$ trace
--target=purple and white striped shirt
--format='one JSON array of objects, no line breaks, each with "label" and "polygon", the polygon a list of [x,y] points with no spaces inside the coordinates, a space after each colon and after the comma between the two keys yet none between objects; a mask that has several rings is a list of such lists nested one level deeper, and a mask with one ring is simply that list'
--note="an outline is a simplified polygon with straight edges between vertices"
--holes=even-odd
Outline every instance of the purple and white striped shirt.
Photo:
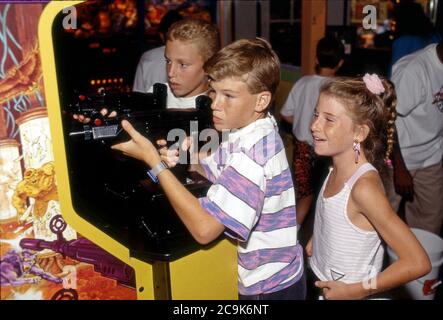
[{"label": "purple and white striped shirt", "polygon": [[294,189],[290,170],[287,160],[283,143],[277,131],[276,123],[272,115],[258,120],[243,128],[230,133],[227,141],[223,141],[215,153],[201,161],[208,178],[213,184],[205,197],[198,199],[204,209],[226,226],[225,234],[238,240],[238,279],[239,293],[243,295],[252,295],[275,292],[287,288],[300,279],[303,273],[303,251],[297,240],[297,230]]}]

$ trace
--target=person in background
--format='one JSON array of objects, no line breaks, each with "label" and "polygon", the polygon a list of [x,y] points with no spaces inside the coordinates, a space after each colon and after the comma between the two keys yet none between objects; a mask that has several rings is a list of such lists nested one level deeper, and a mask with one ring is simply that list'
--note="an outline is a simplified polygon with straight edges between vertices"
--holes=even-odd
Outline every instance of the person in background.
[{"label": "person in background", "polygon": [[413,54],[403,57],[393,67],[391,80],[395,85],[398,97],[398,101],[396,126],[398,133],[398,143],[392,158],[393,170],[390,170],[388,178],[385,183],[386,190],[394,209],[398,209],[402,197],[406,198],[405,207],[405,215],[406,221],[410,227],[423,229],[439,235],[441,231],[443,220],[443,166],[442,162],[443,152],[443,40],[438,44],[432,44]]},{"label": "person in background", "polygon": [[392,66],[400,59],[405,56],[423,48],[432,43],[437,43],[441,40],[441,36],[434,28],[430,20],[425,13],[422,5],[411,0],[403,0],[401,3],[396,5],[394,9],[395,33],[396,38],[392,45],[392,56],[389,70],[391,73]]},{"label": "person in background", "polygon": [[[166,62],[164,54],[165,52],[165,45],[146,51],[141,57],[137,66],[133,87],[133,91],[145,93],[156,83],[163,83],[167,82],[166,66]],[[163,16],[158,28],[158,32],[162,42],[165,43],[166,38],[166,34],[172,24],[183,19],[182,15],[177,10],[170,10]]]},{"label": "person in background", "polygon": [[[199,95],[206,94],[208,90],[208,78],[203,69],[204,63],[220,50],[220,38],[217,26],[204,20],[187,18],[174,23],[169,29],[166,35],[166,42],[164,55],[166,62],[166,69],[168,81],[165,83],[167,87],[167,108],[177,108],[182,109],[195,108],[195,100]],[[147,91],[152,92],[153,86]]]},{"label": "person in background", "polygon": [[[201,95],[206,95],[209,87],[208,78],[203,69],[204,63],[214,54],[220,49],[220,41],[218,29],[215,25],[200,19],[192,19],[188,18],[175,22],[169,29],[166,36],[166,42],[164,54],[164,59],[166,62],[165,69],[168,79],[166,83],[167,89],[167,108],[186,109],[195,108],[195,99]],[[80,115],[75,114],[73,118],[83,123],[89,122],[90,118]],[[104,117],[108,114],[108,110],[104,108],[100,111]],[[116,111],[109,113],[109,117],[116,116]],[[152,85],[147,92],[153,92],[153,87]]]}]

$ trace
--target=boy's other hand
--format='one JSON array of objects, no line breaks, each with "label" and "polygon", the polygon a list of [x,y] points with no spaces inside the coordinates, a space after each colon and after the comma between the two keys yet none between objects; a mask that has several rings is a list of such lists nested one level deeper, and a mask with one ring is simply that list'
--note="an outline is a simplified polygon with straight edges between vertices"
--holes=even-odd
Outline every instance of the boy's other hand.
[{"label": "boy's other hand", "polygon": [[[170,168],[175,167],[179,161],[180,150],[177,143],[168,148],[167,145],[167,141],[163,139],[155,141],[159,147],[159,152],[162,160],[166,162]],[[190,137],[186,137],[183,141],[181,145],[181,151],[185,152],[191,149],[192,150],[193,143],[193,139]]]},{"label": "boy's other hand", "polygon": [[158,164],[161,160],[157,150],[151,142],[137,131],[134,128],[127,120],[123,120],[121,124],[124,130],[128,133],[131,138],[129,141],[111,146],[112,149],[121,151],[124,154],[130,157],[143,161],[152,167]]},{"label": "boy's other hand", "polygon": [[166,162],[169,167],[171,168],[175,167],[179,160],[179,151],[177,147],[175,148],[168,148],[167,145],[167,141],[163,139],[155,141],[159,147],[158,152],[159,150],[160,156],[162,161]]}]

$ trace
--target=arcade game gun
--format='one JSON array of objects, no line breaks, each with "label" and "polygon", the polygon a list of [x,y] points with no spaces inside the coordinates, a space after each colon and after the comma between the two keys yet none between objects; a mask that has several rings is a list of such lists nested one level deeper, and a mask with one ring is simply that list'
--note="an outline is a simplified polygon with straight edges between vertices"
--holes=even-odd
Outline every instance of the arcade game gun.
[{"label": "arcade game gun", "polygon": [[71,115],[74,114],[81,114],[92,119],[92,123],[96,125],[100,125],[100,122],[106,119],[99,111],[104,108],[108,109],[108,114],[115,110],[120,114],[124,114],[136,111],[141,111],[149,109],[164,109],[166,105],[167,93],[167,88],[165,84],[157,83],[153,85],[153,93],[149,93],[131,92],[127,93],[100,91],[97,95],[89,95],[78,94],[74,100],[68,104],[67,113]]},{"label": "arcade game gun", "polygon": [[[122,157],[118,152],[109,150],[110,146],[131,139],[121,126],[121,120],[125,119],[131,122],[135,129],[154,143],[159,139],[166,139],[168,148],[172,143],[177,145],[187,136],[196,135],[198,140],[198,132],[211,127],[211,99],[203,95],[196,97],[196,109],[165,109],[166,97],[166,86],[158,83],[154,86],[154,92],[145,94],[136,92],[116,95],[104,94],[94,97],[87,97],[75,103],[74,108],[70,106],[72,112],[90,117],[91,121],[85,125],[75,122],[73,127],[69,133],[69,138],[71,145],[77,145],[79,149],[92,148],[97,149],[89,153],[96,155],[105,154],[108,158],[103,165],[118,158],[120,164],[125,163],[131,163],[131,170],[140,167],[144,169],[133,177],[144,177],[147,171],[144,165],[128,158]],[[186,181],[184,174],[186,166],[180,165],[172,170],[182,182]],[[117,117],[104,117],[99,111],[106,107],[109,114],[111,109],[117,111]],[[201,144],[205,142],[201,141],[197,142]]]},{"label": "arcade game gun", "polygon": [[67,226],[61,215],[55,215],[50,221],[50,228],[52,232],[57,234],[57,240],[51,241],[47,241],[40,239],[35,239],[25,238],[19,241],[21,248],[36,251],[41,251],[45,249],[49,249],[55,252],[62,254],[64,258],[68,257],[76,260],[80,262],[84,262],[93,265],[95,271],[106,277],[116,280],[121,284],[135,288],[135,271],[129,266],[116,258],[87,239],[83,238],[67,241],[62,235]]},{"label": "arcade game gun", "polygon": [[[115,117],[103,117],[100,112],[87,109],[86,113],[90,112],[92,121],[78,129],[72,130],[68,135],[73,139],[88,141],[95,141],[103,144],[112,145],[122,141],[129,140],[129,136],[127,136],[121,126],[121,120],[126,119],[143,135],[148,138],[153,142],[157,139],[162,138],[166,139],[169,133],[180,133],[172,130],[178,130],[188,136],[195,130],[210,128],[211,124],[210,98],[202,95],[196,98],[196,109],[168,109],[164,108],[152,109],[149,107],[144,110],[131,109],[126,106],[116,109],[118,115]],[[86,114],[81,109],[79,113]],[[138,95],[138,99],[142,98]]]},{"label": "arcade game gun", "polygon": [[[189,247],[197,245],[174,211],[159,185],[150,180],[148,173],[149,168],[143,163],[110,149],[111,145],[130,139],[121,126],[121,119],[127,119],[143,135],[150,139],[153,143],[160,138],[166,139],[170,132],[181,133],[180,136],[190,136],[195,127],[199,131],[212,127],[210,106],[212,101],[207,97],[202,95],[196,99],[196,108],[183,110],[165,108],[166,99],[157,96],[162,90],[156,89],[153,94],[137,94],[136,100],[127,95],[123,98],[109,98],[104,102],[93,97],[85,98],[82,103],[75,103],[73,112],[86,114],[92,117],[88,124],[72,123],[65,137],[70,184],[73,206],[78,214],[130,248],[133,255],[140,258],[167,260],[178,255],[183,255],[195,249]],[[210,184],[206,179],[196,173],[187,171],[187,164],[180,164],[171,169],[180,182],[196,197],[205,196]],[[117,111],[117,117],[111,118],[101,117],[98,111],[104,107]],[[169,143],[178,143],[172,139]]]}]

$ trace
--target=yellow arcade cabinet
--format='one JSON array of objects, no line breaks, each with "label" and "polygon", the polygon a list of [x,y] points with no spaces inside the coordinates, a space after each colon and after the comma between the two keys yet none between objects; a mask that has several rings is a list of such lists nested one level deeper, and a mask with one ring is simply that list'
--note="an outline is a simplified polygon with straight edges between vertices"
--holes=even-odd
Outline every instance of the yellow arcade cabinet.
[{"label": "yellow arcade cabinet", "polygon": [[[46,6],[39,23],[39,37],[46,98],[52,137],[60,203],[64,220],[80,234],[133,268],[135,272],[137,295],[138,299],[237,299],[237,257],[235,244],[223,237],[206,246],[200,245],[194,241],[173,211],[164,195],[158,187],[147,179],[139,179],[139,175],[144,169],[137,163],[114,159],[103,171],[100,164],[108,162],[109,145],[88,141],[92,131],[84,128],[74,134],[68,120],[67,101],[60,84],[67,75],[60,74],[56,56],[64,53],[57,46],[54,25],[64,23],[66,19],[75,19],[75,6],[83,1],[52,1]],[[202,196],[208,188],[208,182],[195,176],[185,176],[182,183],[197,196]],[[153,104],[159,102],[155,94],[148,97]],[[168,115],[162,114],[157,122],[163,124]],[[71,137],[79,135],[84,139],[79,142]]]}]

